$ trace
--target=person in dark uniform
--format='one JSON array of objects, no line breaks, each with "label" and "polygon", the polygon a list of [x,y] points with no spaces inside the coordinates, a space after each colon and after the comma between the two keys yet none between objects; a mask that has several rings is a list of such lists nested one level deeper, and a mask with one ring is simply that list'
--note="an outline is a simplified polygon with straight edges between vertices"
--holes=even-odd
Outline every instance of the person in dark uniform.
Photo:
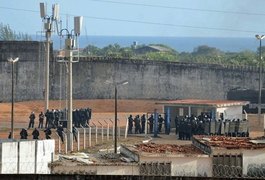
[{"label": "person in dark uniform", "polygon": [[150,133],[153,133],[153,129],[154,119],[153,115],[152,115],[148,118],[149,124]]},{"label": "person in dark uniform", "polygon": [[133,122],[133,118],[131,114],[128,118],[128,134],[132,134]]},{"label": "person in dark uniform", "polygon": [[50,135],[52,134],[52,133],[49,127],[44,130],[44,131],[46,139],[51,139]]},{"label": "person in dark uniform", "polygon": [[36,127],[32,133],[33,137],[33,139],[39,139],[39,132]]},{"label": "person in dark uniform", "polygon": [[57,127],[57,130],[56,130],[58,134],[61,139],[62,143],[64,143],[63,130],[63,128],[61,124]]},{"label": "person in dark uniform", "polygon": [[9,132],[8,139],[11,139],[11,132]]},{"label": "person in dark uniform", "polygon": [[75,126],[73,125],[72,129],[73,137],[75,141],[76,143],[77,141],[77,136],[78,132]]},{"label": "person in dark uniform", "polygon": [[135,119],[134,117],[135,129],[135,134],[140,134],[141,127],[140,124],[140,119],[139,115],[136,115]]},{"label": "person in dark uniform", "polygon": [[179,132],[179,120],[177,115],[175,118],[175,127],[176,129],[175,134],[177,135]]},{"label": "person in dark uniform", "polygon": [[38,128],[43,128],[44,115],[42,111],[39,115],[39,123]]},{"label": "person in dark uniform", "polygon": [[34,112],[31,112],[31,113],[29,117],[30,120],[29,123],[28,129],[33,128],[34,128],[34,124],[35,116]]},{"label": "person in dark uniform", "polygon": [[47,112],[46,110],[45,114],[46,119],[45,128],[47,128],[49,127],[49,110],[47,108]]},{"label": "person in dark uniform", "polygon": [[158,131],[160,134],[162,127],[162,125],[164,121],[164,119],[161,115],[160,113],[158,120]]},{"label": "person in dark uniform", "polygon": [[21,140],[22,139],[27,139],[28,134],[26,129],[23,128],[20,133]]},{"label": "person in dark uniform", "polygon": [[144,113],[141,117],[141,133],[145,133],[145,128],[146,118]]}]

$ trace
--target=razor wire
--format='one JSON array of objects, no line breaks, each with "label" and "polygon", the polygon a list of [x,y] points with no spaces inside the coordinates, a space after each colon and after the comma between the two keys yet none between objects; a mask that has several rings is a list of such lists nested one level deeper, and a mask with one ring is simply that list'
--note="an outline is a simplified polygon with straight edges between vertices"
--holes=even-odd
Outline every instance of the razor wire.
[{"label": "razor wire", "polygon": [[154,176],[161,175],[166,176],[170,176],[171,174],[171,163],[163,162],[144,162],[139,165],[139,171],[140,175],[145,175]]}]

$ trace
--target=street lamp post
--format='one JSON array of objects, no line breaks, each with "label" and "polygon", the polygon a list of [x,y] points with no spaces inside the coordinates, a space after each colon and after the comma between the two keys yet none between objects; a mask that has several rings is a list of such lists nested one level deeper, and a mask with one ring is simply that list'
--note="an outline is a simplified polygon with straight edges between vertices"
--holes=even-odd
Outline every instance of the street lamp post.
[{"label": "street lamp post", "polygon": [[14,139],[14,65],[19,59],[18,57],[14,59],[10,58],[8,58],[8,62],[12,63],[11,64],[11,75],[12,83],[11,87],[12,85],[11,90],[12,88],[11,93],[11,139]]},{"label": "street lamp post", "polygon": [[115,132],[114,145],[114,153],[117,154],[117,86],[120,85],[124,85],[128,84],[128,81],[121,81],[123,82],[116,83],[114,84],[115,90],[115,122],[114,124],[115,130],[114,134]]},{"label": "street lamp post", "polygon": [[115,128],[115,132],[114,147],[114,153],[117,154],[117,86],[115,83],[115,125],[114,123]]},{"label": "street lamp post", "polygon": [[262,84],[262,52],[261,48],[262,44],[262,40],[265,36],[263,35],[255,35],[256,38],[260,41],[259,52],[259,59],[260,57],[259,62],[259,87],[258,102],[258,119],[260,125],[261,122],[261,100]]}]

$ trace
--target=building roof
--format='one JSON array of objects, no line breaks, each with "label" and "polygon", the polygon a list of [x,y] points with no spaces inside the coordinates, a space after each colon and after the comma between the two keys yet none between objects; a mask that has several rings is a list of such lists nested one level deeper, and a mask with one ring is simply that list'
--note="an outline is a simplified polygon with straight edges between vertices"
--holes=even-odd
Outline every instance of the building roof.
[{"label": "building roof", "polygon": [[251,139],[247,137],[236,137],[216,136],[207,136],[197,135],[192,138],[193,145],[200,149],[207,154],[214,154],[220,152],[229,152],[226,150],[237,150],[237,152],[240,152],[240,150],[246,150],[244,149],[250,150],[261,149],[265,149],[265,143],[264,139]]},{"label": "building roof", "polygon": [[167,105],[183,107],[191,106],[195,106],[199,107],[203,106],[212,107],[220,107],[237,106],[241,106],[249,104],[249,102],[248,101],[244,101],[228,100],[211,100],[193,99],[185,99],[181,100],[176,100],[162,101],[156,102],[156,104]]},{"label": "building roof", "polygon": [[169,52],[170,50],[170,49],[162,46],[154,45],[149,45],[148,47],[152,48],[161,52]]},{"label": "building roof", "polygon": [[157,45],[148,45],[146,46],[140,47],[135,50],[137,51],[141,51],[145,50],[146,52],[150,51],[163,52],[169,52],[172,50],[170,49],[169,48]]}]

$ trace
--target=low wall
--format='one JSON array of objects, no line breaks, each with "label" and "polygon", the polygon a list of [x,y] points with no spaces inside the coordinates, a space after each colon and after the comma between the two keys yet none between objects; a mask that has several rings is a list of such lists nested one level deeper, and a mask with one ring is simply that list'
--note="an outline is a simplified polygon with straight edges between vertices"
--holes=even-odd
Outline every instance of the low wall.
[{"label": "low wall", "polygon": [[8,140],[4,140],[0,142],[1,163],[0,161],[1,166],[0,171],[1,174],[50,174],[50,170],[48,164],[52,162],[55,150],[55,140],[44,140],[30,141],[24,140],[16,141]]}]

